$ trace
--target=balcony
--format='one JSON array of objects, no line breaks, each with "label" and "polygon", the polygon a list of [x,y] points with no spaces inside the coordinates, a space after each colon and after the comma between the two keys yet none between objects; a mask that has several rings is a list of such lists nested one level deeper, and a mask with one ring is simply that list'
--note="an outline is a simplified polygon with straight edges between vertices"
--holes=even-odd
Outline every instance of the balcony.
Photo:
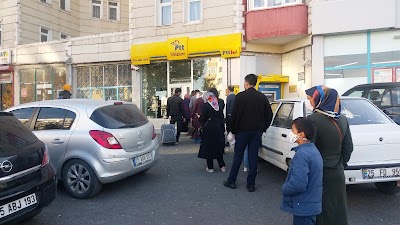
[{"label": "balcony", "polygon": [[248,11],[246,15],[246,41],[250,43],[260,43],[282,45],[302,38],[308,35],[308,7],[304,3],[295,5],[257,10]]}]

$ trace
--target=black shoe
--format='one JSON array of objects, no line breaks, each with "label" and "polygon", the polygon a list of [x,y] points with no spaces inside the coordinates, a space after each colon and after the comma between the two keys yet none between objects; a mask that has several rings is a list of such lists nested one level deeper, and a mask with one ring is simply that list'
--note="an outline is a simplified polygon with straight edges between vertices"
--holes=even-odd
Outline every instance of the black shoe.
[{"label": "black shoe", "polygon": [[249,184],[245,187],[247,188],[249,192],[255,192],[255,186],[253,185],[249,185]]},{"label": "black shoe", "polygon": [[226,181],[222,184],[226,187],[232,189],[236,189],[236,185],[235,182],[232,182]]}]

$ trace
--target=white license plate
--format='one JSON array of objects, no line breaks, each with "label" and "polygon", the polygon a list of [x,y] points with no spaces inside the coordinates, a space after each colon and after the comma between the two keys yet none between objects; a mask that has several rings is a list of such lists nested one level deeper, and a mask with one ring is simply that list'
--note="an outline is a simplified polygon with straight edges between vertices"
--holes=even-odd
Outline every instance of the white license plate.
[{"label": "white license plate", "polygon": [[37,199],[35,194],[30,194],[32,195],[26,196],[24,197],[9,203],[0,206],[0,218],[2,218],[17,212],[23,209],[36,204],[37,203]]},{"label": "white license plate", "polygon": [[400,177],[400,167],[396,167],[392,168],[386,168],[368,169],[363,169],[363,178],[366,179],[376,179],[387,178]]},{"label": "white license plate", "polygon": [[143,155],[142,155],[134,158],[134,165],[135,167],[146,163],[150,161],[152,161],[153,157],[152,158],[152,153],[148,153]]}]

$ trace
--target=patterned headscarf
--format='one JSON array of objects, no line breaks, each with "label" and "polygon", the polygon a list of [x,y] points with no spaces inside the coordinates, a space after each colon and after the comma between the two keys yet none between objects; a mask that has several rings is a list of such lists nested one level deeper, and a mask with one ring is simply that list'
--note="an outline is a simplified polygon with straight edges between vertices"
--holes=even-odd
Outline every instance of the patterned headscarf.
[{"label": "patterned headscarf", "polygon": [[205,95],[204,93],[203,99],[205,103],[209,103],[215,111],[219,111],[218,99],[213,93],[209,92],[208,91]]},{"label": "patterned headscarf", "polygon": [[307,95],[313,98],[315,105],[314,111],[317,112],[321,113],[327,116],[335,119],[339,119],[340,117],[341,109],[340,98],[338,93],[335,89],[331,89],[325,86],[316,86],[314,87],[309,89],[305,91]]}]

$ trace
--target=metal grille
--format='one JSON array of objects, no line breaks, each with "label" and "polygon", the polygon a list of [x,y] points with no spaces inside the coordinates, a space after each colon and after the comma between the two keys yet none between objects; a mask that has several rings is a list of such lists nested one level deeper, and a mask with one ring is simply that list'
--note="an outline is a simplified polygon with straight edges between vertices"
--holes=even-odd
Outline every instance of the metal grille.
[{"label": "metal grille", "polygon": [[119,65],[118,68],[118,85],[121,86],[131,86],[132,84],[132,77],[131,72],[130,65]]},{"label": "metal grille", "polygon": [[78,89],[77,92],[76,97],[79,98],[90,99],[91,97],[91,91],[89,90],[82,90]]},{"label": "metal grille", "polygon": [[91,77],[91,87],[103,87],[103,67],[97,66],[92,66],[94,67],[90,67]]},{"label": "metal grille", "polygon": [[117,88],[107,88],[109,89],[105,89],[105,99],[108,100],[117,100]]},{"label": "metal grille", "polygon": [[119,88],[119,100],[122,101],[128,102],[132,102],[132,87],[125,87],[123,88]]},{"label": "metal grille", "polygon": [[77,70],[77,88],[85,87],[90,87],[90,80],[89,67],[78,67]]},{"label": "metal grille", "polygon": [[110,86],[117,86],[117,65],[108,65],[104,67],[104,79],[105,83],[104,85],[105,87]]}]

